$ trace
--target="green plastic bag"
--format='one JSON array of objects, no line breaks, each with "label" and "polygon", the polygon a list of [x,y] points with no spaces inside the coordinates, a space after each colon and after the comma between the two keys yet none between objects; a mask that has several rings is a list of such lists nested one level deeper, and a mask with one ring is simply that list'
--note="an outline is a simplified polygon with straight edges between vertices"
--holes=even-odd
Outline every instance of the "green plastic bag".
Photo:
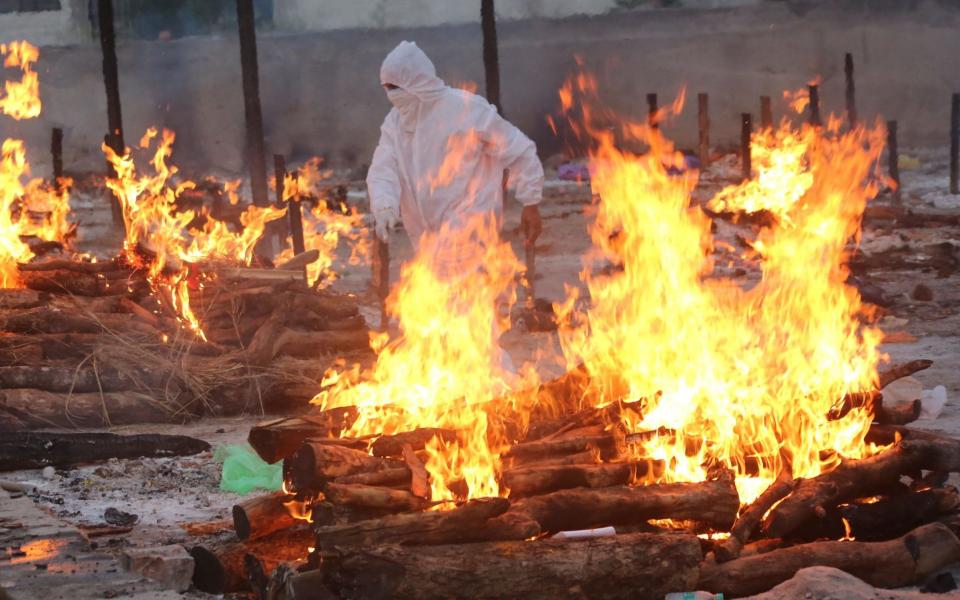
[{"label": "green plastic bag", "polygon": [[261,459],[249,445],[224,445],[217,448],[214,454],[214,460],[223,461],[223,466],[220,487],[223,490],[243,495],[256,489],[275,490],[280,490],[282,486],[282,463],[268,464]]}]

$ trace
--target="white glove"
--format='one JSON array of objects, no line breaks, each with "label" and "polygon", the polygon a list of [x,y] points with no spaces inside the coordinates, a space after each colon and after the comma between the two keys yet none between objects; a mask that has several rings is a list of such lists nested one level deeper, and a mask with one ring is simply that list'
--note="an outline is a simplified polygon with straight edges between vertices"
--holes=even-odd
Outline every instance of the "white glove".
[{"label": "white glove", "polygon": [[375,233],[380,240],[385,242],[389,240],[390,231],[399,223],[399,216],[397,211],[391,208],[387,208],[374,213],[375,227]]}]

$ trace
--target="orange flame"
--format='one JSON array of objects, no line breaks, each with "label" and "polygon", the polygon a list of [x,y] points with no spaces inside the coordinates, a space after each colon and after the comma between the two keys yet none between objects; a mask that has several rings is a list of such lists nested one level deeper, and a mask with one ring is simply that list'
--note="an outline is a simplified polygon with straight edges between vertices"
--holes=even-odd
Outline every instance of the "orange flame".
[{"label": "orange flame", "polygon": [[[509,245],[501,242],[496,222],[483,215],[475,215],[460,229],[445,226],[438,232],[425,235],[415,259],[403,267],[400,280],[387,301],[387,312],[399,320],[400,338],[384,346],[385,339],[376,340],[381,345],[375,366],[364,374],[362,383],[333,372],[326,380],[328,387],[313,400],[325,408],[356,405],[360,417],[344,435],[393,434],[427,426],[456,430],[459,439],[448,443],[435,438],[426,445],[426,467],[431,477],[432,500],[453,499],[450,485],[460,481],[466,488],[466,497],[495,496],[501,492],[496,478],[500,452],[505,441],[500,427],[489,417],[487,401],[508,391],[512,375],[503,369],[494,333],[499,318],[495,306],[502,293],[513,298],[514,278],[521,268]],[[497,406],[496,410],[509,411],[509,406]]]},{"label": "orange flame", "polygon": [[[336,203],[331,197],[328,183],[331,176],[330,170],[321,170],[322,159],[315,157],[310,159],[296,172],[287,174],[284,181],[283,199],[287,202],[296,200],[301,202],[308,197],[315,199],[315,205],[310,211],[302,214],[305,250],[319,250],[320,258],[307,266],[308,285],[328,285],[338,278],[334,268],[337,258],[337,250],[344,241],[351,252],[346,264],[356,265],[368,262],[371,254],[370,236],[366,234],[362,214],[340,202],[335,209],[329,206]],[[291,259],[294,253],[292,247],[287,247],[275,259],[275,263]]]},{"label": "orange flame", "polygon": [[32,69],[32,64],[39,60],[39,49],[25,41],[15,41],[8,44],[0,44],[0,55],[5,55],[4,66],[10,68],[20,68],[22,72],[22,78],[18,81],[6,81],[4,85],[5,94],[0,100],[0,109],[5,114],[17,120],[32,118],[40,115],[42,107],[39,92],[39,81],[37,73]]},{"label": "orange flame", "polygon": [[622,265],[622,271],[601,275],[585,269],[582,275],[591,295],[587,311],[577,312],[574,292],[559,310],[573,323],[561,329],[561,340],[569,363],[584,362],[591,375],[592,392],[603,404],[618,400],[643,401],[642,419],[623,423],[630,432],[669,430],[632,449],[637,456],[666,460],[665,480],[698,481],[707,477],[706,465],[720,463],[735,472],[742,501],[750,502],[788,465],[797,477],[811,477],[838,464],[840,456],[857,458],[874,452],[863,440],[871,419],[867,408],[856,407],[835,421],[826,416],[847,393],[875,389],[880,332],[860,324],[862,308],[858,292],[846,284],[846,241],[857,236],[866,201],[878,191],[871,176],[883,146],[882,127],[859,128],[844,134],[803,130],[793,138],[778,132],[775,143],[806,139],[801,159],[789,163],[791,189],[778,191],[775,185],[721,191],[721,201],[749,198],[753,206],[778,210],[783,218],[760,232],[756,244],[763,280],[751,290],[712,274],[710,220],[690,201],[697,175],[690,171],[673,176],[667,167],[683,164],[670,142],[644,124],[622,125],[624,134],[651,147],[648,154],[636,155],[617,149],[612,132],[588,118],[598,112],[587,104],[595,99],[596,84],[582,76],[569,81],[560,101],[570,107],[577,98],[587,119],[578,127],[596,143],[590,155],[593,191],[600,199],[591,233],[596,249],[593,256]]},{"label": "orange flame", "polygon": [[[126,230],[124,252],[130,264],[147,269],[149,278],[155,289],[167,297],[185,326],[204,338],[200,322],[190,306],[190,288],[199,285],[195,277],[191,278],[189,265],[206,260],[220,260],[240,264],[251,264],[254,246],[263,234],[267,222],[280,218],[285,214],[285,209],[250,206],[241,216],[242,232],[234,232],[224,223],[204,214],[206,220],[202,229],[187,229],[196,216],[194,210],[177,211],[176,200],[184,190],[194,188],[195,184],[187,179],[174,186],[171,180],[178,172],[177,167],[166,162],[171,157],[175,134],[168,130],[163,130],[151,161],[154,173],[139,175],[129,147],[121,156],[104,143],[101,147],[114,169],[115,177],[108,178],[107,185],[120,202]],[[140,141],[140,148],[149,149],[159,132],[150,127]]]}]

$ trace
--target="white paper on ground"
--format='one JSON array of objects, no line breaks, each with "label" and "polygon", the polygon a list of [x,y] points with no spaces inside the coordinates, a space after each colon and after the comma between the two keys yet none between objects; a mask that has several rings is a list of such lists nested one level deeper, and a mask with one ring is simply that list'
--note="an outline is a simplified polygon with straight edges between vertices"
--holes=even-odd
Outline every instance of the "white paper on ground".
[{"label": "white paper on ground", "polygon": [[921,396],[921,410],[920,419],[936,419],[942,411],[947,401],[946,389],[943,385],[939,385],[931,390],[923,390]]},{"label": "white paper on ground", "polygon": [[581,539],[612,536],[616,535],[615,527],[604,527],[602,528],[583,530],[563,531],[559,532],[552,536],[555,539]]}]

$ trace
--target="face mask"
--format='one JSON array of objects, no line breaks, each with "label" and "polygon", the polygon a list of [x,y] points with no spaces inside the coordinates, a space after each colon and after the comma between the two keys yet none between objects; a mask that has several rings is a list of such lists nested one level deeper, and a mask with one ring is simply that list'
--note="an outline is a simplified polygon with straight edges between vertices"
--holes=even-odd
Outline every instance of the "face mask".
[{"label": "face mask", "polygon": [[419,105],[419,99],[414,95],[401,88],[387,90],[388,99],[400,113],[402,122],[405,129],[412,130],[416,124],[417,112]]}]

